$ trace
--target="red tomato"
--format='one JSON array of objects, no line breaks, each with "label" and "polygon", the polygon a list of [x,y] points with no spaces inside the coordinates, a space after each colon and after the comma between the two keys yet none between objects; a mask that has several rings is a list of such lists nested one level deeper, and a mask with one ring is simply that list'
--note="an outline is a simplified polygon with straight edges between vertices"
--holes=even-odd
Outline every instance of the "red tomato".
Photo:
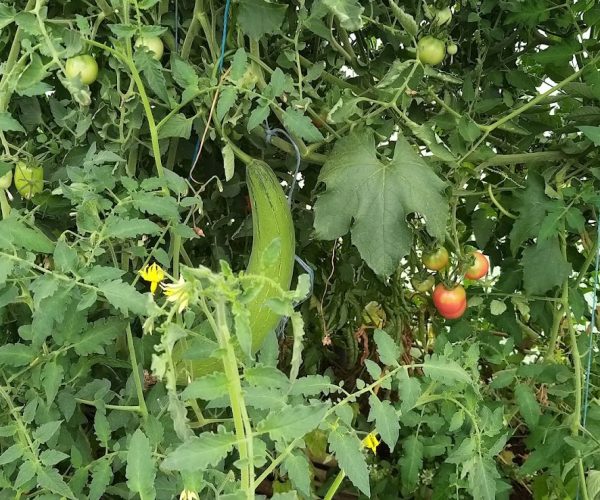
[{"label": "red tomato", "polygon": [[472,280],[477,280],[481,278],[486,275],[489,269],[489,263],[486,257],[481,252],[477,251],[471,254],[474,259],[473,265],[468,268],[465,274],[465,277]]},{"label": "red tomato", "polygon": [[424,253],[422,259],[423,263],[427,269],[438,271],[445,268],[448,264],[449,260],[449,253],[445,247],[439,247],[438,249],[432,252]]},{"label": "red tomato", "polygon": [[447,319],[457,319],[463,315],[467,307],[467,301],[465,289],[462,285],[458,285],[453,288],[447,288],[442,282],[435,287],[432,297],[434,304],[440,315]]}]

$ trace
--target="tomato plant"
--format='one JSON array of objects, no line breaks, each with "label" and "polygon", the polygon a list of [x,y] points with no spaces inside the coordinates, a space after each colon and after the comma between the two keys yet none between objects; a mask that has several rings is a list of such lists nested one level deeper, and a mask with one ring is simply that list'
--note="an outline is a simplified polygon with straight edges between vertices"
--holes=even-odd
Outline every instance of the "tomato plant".
[{"label": "tomato plant", "polygon": [[446,268],[449,262],[449,253],[445,247],[439,247],[432,251],[425,251],[422,258],[423,263],[427,269],[432,270],[438,271]]},{"label": "tomato plant", "polygon": [[203,498],[332,498],[481,499],[598,497],[600,400],[595,299],[600,176],[600,8],[596,1],[386,0],[177,0],[102,0],[94,1],[0,0],[0,499]]}]

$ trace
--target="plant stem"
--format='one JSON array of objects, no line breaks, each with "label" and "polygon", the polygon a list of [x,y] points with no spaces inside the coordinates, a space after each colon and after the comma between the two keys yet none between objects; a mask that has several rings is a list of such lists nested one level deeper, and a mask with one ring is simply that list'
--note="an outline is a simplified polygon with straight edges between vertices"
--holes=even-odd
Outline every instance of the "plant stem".
[{"label": "plant stem", "polygon": [[241,478],[242,488],[245,492],[248,500],[254,499],[254,476],[252,431],[247,413],[242,390],[236,357],[228,327],[225,300],[221,298],[215,303],[217,329],[215,333],[218,339],[220,348],[224,350],[223,362],[225,374],[228,381],[228,389],[234,423],[235,433],[238,440],[238,446],[241,465]]},{"label": "plant stem", "polygon": [[11,207],[9,202],[7,198],[6,192],[4,189],[0,189],[0,205],[2,217],[2,219],[7,219],[9,216],[11,211]]},{"label": "plant stem", "polygon": [[345,477],[345,474],[343,470],[340,470],[334,481],[329,488],[326,494],[323,498],[323,500],[331,500],[335,497],[334,496],[339,488]]},{"label": "plant stem", "polygon": [[143,391],[143,386],[141,381],[133,339],[130,325],[128,324],[126,328],[127,342],[130,357],[130,361],[133,372],[132,373],[137,394],[140,413],[145,421],[148,416],[148,410],[145,401]]}]

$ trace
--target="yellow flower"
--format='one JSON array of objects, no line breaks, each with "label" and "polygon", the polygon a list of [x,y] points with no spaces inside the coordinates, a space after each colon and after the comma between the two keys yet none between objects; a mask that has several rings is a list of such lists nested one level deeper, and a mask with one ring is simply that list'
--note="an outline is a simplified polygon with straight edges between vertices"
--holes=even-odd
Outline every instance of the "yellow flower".
[{"label": "yellow flower", "polygon": [[140,276],[146,281],[151,283],[150,288],[152,294],[154,294],[157,288],[159,283],[166,277],[165,272],[155,262],[149,266],[144,266],[139,272]]},{"label": "yellow flower", "polygon": [[376,452],[377,447],[380,443],[375,433],[371,432],[362,440],[363,447],[367,448],[373,451],[374,455]]},{"label": "yellow flower", "polygon": [[199,495],[195,492],[190,490],[184,489],[181,493],[179,497],[179,500],[199,500]]},{"label": "yellow flower", "polygon": [[191,289],[188,283],[186,283],[182,276],[178,281],[174,283],[162,285],[161,286],[168,301],[178,305],[178,312],[181,313],[189,305],[191,293]]}]

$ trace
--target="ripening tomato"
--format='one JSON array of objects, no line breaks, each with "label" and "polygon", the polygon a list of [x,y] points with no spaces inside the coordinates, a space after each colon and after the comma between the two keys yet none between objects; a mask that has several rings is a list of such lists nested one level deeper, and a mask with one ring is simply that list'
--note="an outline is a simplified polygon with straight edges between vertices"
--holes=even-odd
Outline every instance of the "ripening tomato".
[{"label": "ripening tomato", "polygon": [[164,45],[162,41],[159,37],[153,36],[142,36],[137,39],[135,43],[135,48],[145,47],[148,51],[152,52],[154,59],[159,60],[162,58],[164,50]]},{"label": "ripening tomato", "polygon": [[472,280],[477,280],[481,278],[486,275],[489,269],[489,263],[487,258],[481,252],[477,251],[470,255],[474,258],[474,263],[468,268],[465,274],[465,277]]},{"label": "ripening tomato", "polygon": [[420,61],[425,64],[436,65],[440,63],[444,60],[446,53],[445,45],[444,42],[432,36],[427,35],[419,40],[417,46],[417,55]]},{"label": "ripening tomato", "polygon": [[467,301],[465,289],[462,285],[458,285],[452,288],[447,288],[443,283],[439,283],[435,288],[432,296],[434,304],[440,315],[447,319],[456,319],[461,317],[464,313],[467,307]]},{"label": "ripening tomato", "polygon": [[66,61],[65,72],[67,78],[72,79],[79,77],[82,83],[86,85],[90,85],[96,81],[98,73],[98,65],[95,59],[89,55],[85,54],[70,58]]},{"label": "ripening tomato", "polygon": [[449,260],[449,253],[445,247],[440,247],[432,252],[428,252],[424,253],[422,259],[423,263],[427,269],[432,270],[438,271],[445,268],[448,264]]},{"label": "ripening tomato", "polygon": [[16,164],[13,180],[14,185],[20,195],[25,199],[30,199],[43,191],[44,176],[43,167],[39,165],[28,165],[21,161]]}]

